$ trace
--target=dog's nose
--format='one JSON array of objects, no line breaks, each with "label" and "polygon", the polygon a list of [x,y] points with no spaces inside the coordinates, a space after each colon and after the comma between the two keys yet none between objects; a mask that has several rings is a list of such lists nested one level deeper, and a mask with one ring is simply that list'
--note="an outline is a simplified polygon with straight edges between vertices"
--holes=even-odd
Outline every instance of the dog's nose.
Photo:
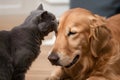
[{"label": "dog's nose", "polygon": [[53,53],[52,53],[48,56],[48,60],[54,65],[57,65],[59,60],[59,56],[57,54]]}]

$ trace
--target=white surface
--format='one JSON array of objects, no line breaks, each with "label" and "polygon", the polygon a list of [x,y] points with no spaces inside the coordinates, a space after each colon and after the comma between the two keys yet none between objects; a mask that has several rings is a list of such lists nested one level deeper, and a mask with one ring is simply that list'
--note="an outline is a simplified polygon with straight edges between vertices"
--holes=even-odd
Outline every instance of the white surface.
[{"label": "white surface", "polygon": [[69,0],[46,0],[47,2],[55,4],[68,4],[69,2]]}]

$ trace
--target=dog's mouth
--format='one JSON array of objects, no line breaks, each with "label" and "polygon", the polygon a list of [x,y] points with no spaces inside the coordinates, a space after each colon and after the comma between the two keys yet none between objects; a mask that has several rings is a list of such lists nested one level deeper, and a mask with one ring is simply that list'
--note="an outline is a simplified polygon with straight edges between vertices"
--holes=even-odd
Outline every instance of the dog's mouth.
[{"label": "dog's mouth", "polygon": [[72,62],[68,65],[64,67],[68,68],[75,64],[78,60],[79,59],[79,55],[76,55]]}]

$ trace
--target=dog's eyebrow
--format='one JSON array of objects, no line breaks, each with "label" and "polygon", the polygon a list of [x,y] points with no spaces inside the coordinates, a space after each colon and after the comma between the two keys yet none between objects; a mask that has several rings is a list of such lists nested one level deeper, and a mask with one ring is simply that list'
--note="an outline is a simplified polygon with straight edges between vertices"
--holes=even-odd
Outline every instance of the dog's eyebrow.
[{"label": "dog's eyebrow", "polygon": [[70,31],[75,32],[79,31],[78,30],[78,28],[74,27],[73,26],[70,30]]}]

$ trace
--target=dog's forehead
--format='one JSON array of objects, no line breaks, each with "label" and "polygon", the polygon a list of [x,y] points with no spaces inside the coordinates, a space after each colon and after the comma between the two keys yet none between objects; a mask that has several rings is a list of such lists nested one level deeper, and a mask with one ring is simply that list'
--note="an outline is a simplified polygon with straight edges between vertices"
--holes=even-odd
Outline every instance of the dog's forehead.
[{"label": "dog's forehead", "polygon": [[[69,10],[62,15],[60,19],[60,23],[58,27],[58,30],[64,29],[65,30],[67,28],[71,28],[75,29],[78,28],[77,25],[78,27],[79,25],[79,29],[83,28],[85,27],[83,26],[88,26],[89,21],[88,17],[89,18],[90,15],[91,17],[91,13],[90,12],[85,10],[78,9],[76,10]],[[81,11],[82,11],[82,12],[81,13]],[[81,28],[80,28],[80,27],[81,27]]]}]

